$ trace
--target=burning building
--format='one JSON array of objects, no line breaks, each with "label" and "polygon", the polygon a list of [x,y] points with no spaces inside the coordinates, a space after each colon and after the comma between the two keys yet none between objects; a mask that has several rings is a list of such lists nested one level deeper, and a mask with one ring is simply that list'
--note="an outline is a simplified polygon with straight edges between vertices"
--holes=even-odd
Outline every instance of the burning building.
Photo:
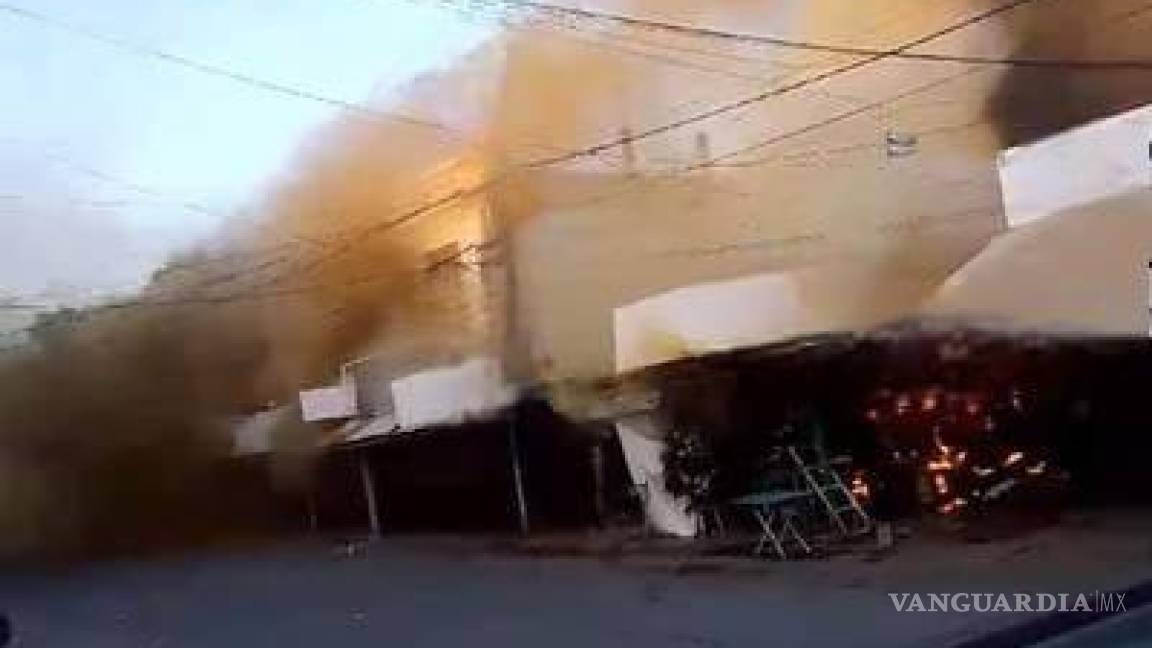
[{"label": "burning building", "polygon": [[[177,369],[200,377],[150,398],[190,403],[186,418],[198,420],[295,399],[299,389],[332,384],[342,364],[372,355],[352,372],[371,388],[358,395],[378,416],[390,407],[382,386],[425,371],[489,356],[516,382],[560,384],[590,380],[686,356],[828,331],[855,331],[920,312],[925,303],[987,317],[1016,297],[990,298],[1014,284],[980,267],[1021,232],[995,238],[1007,225],[996,161],[1000,150],[1147,99],[1143,84],[1118,81],[1125,73],[1059,62],[1147,57],[1147,15],[1131,0],[1100,3],[1030,2],[998,6],[967,0],[873,4],[824,0],[766,5],[636,2],[592,12],[496,11],[509,29],[456,66],[418,79],[388,107],[428,116],[444,128],[418,129],[354,113],[315,134],[247,221],[155,281],[143,298],[177,302],[165,316],[135,315],[87,328],[82,337],[132,339],[144,331],[168,330],[164,347],[183,349]],[[726,38],[613,20],[611,11],[629,11],[666,24],[705,24],[737,34],[779,34],[784,39]],[[1120,230],[1140,230],[1135,197],[1127,196],[1118,211],[1102,206]],[[954,297],[983,274],[994,287],[972,299]],[[1078,108],[1051,117],[1072,87]],[[141,354],[124,371],[148,371],[153,353]],[[1072,227],[1057,239],[1088,246]],[[1064,287],[1049,282],[1031,293]],[[877,55],[844,50],[859,45]],[[940,55],[910,59],[897,53]]]},{"label": "burning building", "polygon": [[[387,380],[480,354],[496,357],[521,380],[551,383],[586,380],[696,354],[828,331],[857,331],[915,314],[1007,225],[996,164],[1006,123],[1021,124],[1032,117],[995,111],[1014,75],[1012,65],[958,63],[946,60],[878,60],[819,83],[666,133],[645,129],[668,120],[663,107],[691,116],[693,106],[743,94],[762,84],[787,86],[817,63],[834,66],[844,59],[788,48],[767,55],[713,45],[707,54],[684,54],[684,36],[623,32],[602,19],[559,21],[548,12],[514,24],[501,40],[485,47],[464,66],[422,79],[398,105],[425,110],[478,133],[473,149],[452,153],[458,161],[441,168],[472,168],[469,178],[447,172],[431,194],[461,196],[387,230],[386,237],[407,247],[418,282],[405,286],[411,299],[342,360],[371,350]],[[1009,58],[1021,32],[1033,33],[1046,9],[1026,6],[952,30],[977,11],[966,1],[926,10],[896,11],[871,25],[870,37],[891,49],[914,34],[942,32],[923,47]],[[827,2],[743,19],[786,33],[833,33],[853,20]],[[544,169],[523,161],[548,158],[600,139],[614,144]],[[717,73],[699,60],[743,57],[741,75]],[[1038,52],[1019,42],[1021,56],[1059,58],[1059,50]],[[1139,25],[1104,20],[1094,27],[1138,31]],[[1134,40],[1128,50],[1077,51],[1075,55],[1140,53]],[[680,7],[642,7],[672,21]],[[355,196],[362,173],[348,167],[346,181]],[[446,327],[418,318],[438,310]],[[686,77],[694,79],[692,96],[682,97]],[[1069,68],[1067,75],[1110,74]],[[452,112],[458,104],[469,107],[464,118]],[[443,353],[467,338],[477,342]],[[455,229],[471,222],[467,236]]]}]

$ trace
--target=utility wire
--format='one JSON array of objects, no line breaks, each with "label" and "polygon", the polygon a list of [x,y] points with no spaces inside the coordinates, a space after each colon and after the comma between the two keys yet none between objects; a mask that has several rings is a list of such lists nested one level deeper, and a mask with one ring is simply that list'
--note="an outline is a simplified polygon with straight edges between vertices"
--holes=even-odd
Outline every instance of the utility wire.
[{"label": "utility wire", "polygon": [[[368,108],[362,105],[318,94],[310,91],[263,79],[178,55],[103,33],[26,8],[0,2],[0,12],[24,19],[134,54],[152,58],[209,75],[227,79],[256,88],[333,106],[351,114],[378,119],[385,119],[434,129],[459,136],[464,134],[443,124]],[[65,164],[93,177],[125,186],[145,195],[159,196],[155,190],[113,177],[99,170],[68,162]],[[301,245],[323,245],[316,241],[302,239],[275,246],[271,251]],[[209,208],[190,202],[181,202],[185,209],[201,213],[215,215]],[[286,259],[279,257],[266,263],[260,263],[256,270],[283,263]],[[210,264],[213,260],[181,264],[186,268]],[[264,254],[265,252],[253,250],[252,254]],[[224,280],[232,276],[238,273],[229,273]],[[212,279],[211,284],[223,283]]]},{"label": "utility wire", "polygon": [[[200,290],[229,281],[248,272],[257,271],[286,262],[292,257],[284,255],[284,250],[297,249],[301,246],[322,246],[321,242],[310,237],[294,236],[288,242],[247,250],[242,255],[256,257],[277,253],[281,253],[271,260],[260,262],[249,268],[242,268],[208,279],[194,287],[194,290]],[[163,192],[74,161],[56,153],[46,153],[47,157],[58,164],[110,184],[128,189],[145,196],[163,199],[168,198]],[[223,216],[220,212],[195,202],[177,199],[178,205],[186,210],[219,219]],[[211,258],[173,264],[168,267],[174,270],[188,271],[219,264],[221,259]]]},{"label": "utility wire", "polygon": [[[455,128],[442,123],[401,114],[370,108],[361,104],[321,94],[310,90],[263,78],[169,52],[98,31],[36,11],[0,1],[0,12],[115,48],[134,55],[158,60],[207,75],[225,79],[264,91],[331,106],[353,116],[374,120],[384,120],[437,131],[456,140],[468,139],[470,134],[461,129]],[[528,143],[546,150],[554,148],[546,144]]]},{"label": "utility wire", "polygon": [[[191,304],[218,304],[236,301],[285,297],[320,290],[329,290],[340,285],[312,285],[210,297],[162,300],[143,300],[107,305],[104,309],[115,310],[152,306],[175,306]],[[458,190],[408,211],[389,221],[369,228],[369,233],[383,231],[407,222],[467,197],[481,194],[494,185],[505,181],[506,173],[466,189]],[[1018,0],[980,14],[958,24],[918,39],[900,49],[907,49],[976,23],[1034,0]],[[677,124],[690,123],[703,120],[754,103],[750,98],[712,109],[685,120],[679,120]],[[801,87],[857,68],[887,56],[886,54],[873,59],[838,68],[799,83]],[[618,138],[616,146],[666,132],[678,126],[667,124],[632,136]],[[598,154],[603,144],[570,153],[567,160]],[[380,277],[365,277],[343,282],[346,287],[376,280],[394,277],[393,273]],[[539,168],[559,161],[538,160],[522,168]],[[354,246],[353,242],[336,251],[339,255]],[[809,132],[814,128],[804,127],[793,134]],[[771,92],[762,94],[766,98],[775,95]],[[785,91],[797,89],[793,83]]]},{"label": "utility wire", "polygon": [[[113,311],[126,309],[201,304],[218,304],[297,295],[328,288],[339,287],[345,284],[315,285],[281,288],[274,287],[282,277],[275,277],[271,280],[264,282],[247,291],[215,296],[198,296],[169,299],[138,299],[92,307],[89,312]],[[392,219],[362,229],[357,237],[349,237],[342,245],[331,248],[327,254],[312,260],[303,266],[289,271],[304,273],[314,269],[323,261],[344,253],[358,245],[362,240],[362,236],[371,235],[402,225],[430,212],[451,204],[467,196],[480,194],[495,180],[463,190],[458,190],[409,210]],[[390,272],[385,275],[376,275],[372,278],[353,280],[353,285],[383,278],[393,277],[394,273]],[[280,259],[272,259],[269,264],[280,262]]]},{"label": "utility wire", "polygon": [[383,119],[455,135],[458,131],[443,124],[410,116],[371,109],[356,103],[320,94],[312,91],[240,72],[106,34],[26,8],[0,2],[0,12],[112,47],[136,55],[156,59],[207,75],[230,80],[254,88],[300,99],[328,105],[350,113],[376,119]]},{"label": "utility wire", "polygon": [[[960,23],[917,39],[899,48],[876,53],[865,59],[832,69],[738,101],[720,106],[634,134],[630,134],[592,146],[554,156],[542,158],[523,164],[524,168],[535,169],[602,154],[615,148],[652,137],[749,106],[805,87],[863,66],[880,59],[889,57],[969,26],[1034,0],[1015,0],[976,15]],[[245,83],[252,83],[265,89],[287,92],[292,95],[324,102],[347,109],[390,118],[395,116],[375,112],[353,103],[328,98],[251,77],[115,38],[32,11],[0,2],[0,10],[140,54],[151,56],[207,73],[224,76]],[[442,125],[415,120],[423,124],[444,129]],[[538,3],[532,3],[544,7],[551,6]]]},{"label": "utility wire", "polygon": [[[393,229],[464,199],[482,194],[492,187],[505,182],[518,170],[536,170],[602,154],[610,150],[654,137],[746,108],[853,71],[967,28],[1038,0],[1011,0],[913,40],[895,49],[874,54],[779,87],[710,108],[702,112],[560,155],[528,161],[467,188],[459,189],[424,203],[387,221],[365,228],[342,244],[304,265],[303,270],[309,270],[356,247],[366,238]],[[183,300],[169,300],[177,303],[222,303],[296,294],[317,289],[313,287],[274,289],[282,277],[277,277],[260,285],[255,292],[197,298],[194,302]],[[773,142],[815,130],[829,121],[825,120],[773,138]],[[121,309],[139,306],[146,307],[156,300],[139,300],[107,306],[111,309]],[[849,111],[855,113],[864,112],[865,107]],[[9,6],[0,2],[0,11]],[[726,154],[720,158],[730,157],[734,154]]]},{"label": "utility wire", "polygon": [[[199,297],[129,301],[101,305],[81,310],[81,319],[105,313],[128,310],[137,311],[144,308],[161,309],[203,305],[220,305],[242,301],[270,300],[303,296],[311,293],[353,288],[370,284],[401,279],[414,273],[391,270],[387,272],[376,272],[337,282],[312,284],[270,291],[258,291],[214,297]],[[498,237],[477,244],[466,246],[432,266],[414,272],[418,276],[460,261],[462,257],[474,253],[482,253],[501,242]],[[35,323],[0,334],[0,340],[33,333],[43,327],[44,323]],[[18,352],[20,347],[0,347],[0,356]],[[35,308],[39,305],[9,303],[10,310],[16,310],[22,307]]]},{"label": "utility wire", "polygon": [[[811,69],[816,64],[783,61],[727,51],[714,50],[698,47],[692,47],[661,40],[641,38],[633,34],[625,35],[563,22],[541,20],[540,23],[554,30],[576,32],[591,36],[638,45],[671,53],[710,59],[715,62],[760,67],[777,67],[793,71]],[[510,11],[493,8],[500,16],[487,16],[480,18],[459,0],[433,0],[442,6],[475,21],[486,20],[497,20],[505,27],[512,30],[529,31],[538,26],[528,22],[518,22],[513,19]],[[406,0],[420,5],[421,0]],[[470,5],[478,0],[471,0]]]},{"label": "utility wire", "polygon": [[[724,161],[792,139],[881,108],[898,101],[937,88],[974,73],[979,70],[972,68],[968,68],[957,73],[922,84],[891,97],[851,108],[831,116],[792,130],[766,138],[713,157],[708,160],[689,166],[687,170],[693,170],[721,166]],[[754,166],[755,162],[750,164],[738,164],[742,166]]]},{"label": "utility wire", "polygon": [[1058,58],[1000,57],[955,54],[907,52],[905,47],[890,50],[841,45],[790,39],[776,36],[726,31],[714,28],[668,22],[615,13],[537,2],[530,0],[489,0],[499,4],[542,12],[624,25],[630,27],[688,36],[833,54],[870,57],[875,56],[924,61],[1019,67],[1052,68],[1063,70],[1152,70],[1152,60],[1117,59],[1113,60],[1093,60]]},{"label": "utility wire", "polygon": [[852,62],[832,68],[816,74],[730,102],[719,105],[704,111],[631,134],[608,140],[598,144],[557,156],[535,160],[524,164],[522,168],[537,169],[598,155],[608,150],[645,140],[701,122],[744,109],[748,107],[828,80],[862,68],[957,32],[1038,0],[1011,0],[995,7],[978,13],[951,25],[914,39],[897,48],[871,54]]}]

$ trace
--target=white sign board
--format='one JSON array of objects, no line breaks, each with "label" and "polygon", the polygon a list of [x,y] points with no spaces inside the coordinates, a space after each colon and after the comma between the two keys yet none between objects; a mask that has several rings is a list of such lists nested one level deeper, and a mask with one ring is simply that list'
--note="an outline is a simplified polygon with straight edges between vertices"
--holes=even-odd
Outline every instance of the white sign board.
[{"label": "white sign board", "polygon": [[793,275],[786,273],[756,275],[731,281],[701,284],[678,289],[614,309],[614,326],[616,369],[622,372],[691,355],[770,342],[805,332],[811,327],[812,314],[801,298]]},{"label": "white sign board", "polygon": [[396,422],[401,428],[412,429],[454,422],[502,407],[511,401],[512,392],[503,382],[498,363],[489,358],[477,358],[459,365],[421,372],[393,381],[392,388]]},{"label": "white sign board", "polygon": [[311,422],[353,417],[357,414],[356,392],[353,383],[314,389],[300,392],[300,400],[304,421]]},{"label": "white sign board", "polygon": [[1038,220],[1059,212],[1149,187],[1152,182],[1152,107],[1144,107],[1064,132],[1034,143],[1003,151],[998,162],[1006,220],[1011,228]]}]

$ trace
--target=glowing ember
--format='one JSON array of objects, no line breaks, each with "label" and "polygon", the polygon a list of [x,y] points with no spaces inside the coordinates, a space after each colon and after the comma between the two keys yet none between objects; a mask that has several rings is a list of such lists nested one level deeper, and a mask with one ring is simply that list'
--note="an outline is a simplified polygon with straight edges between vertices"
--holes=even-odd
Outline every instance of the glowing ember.
[{"label": "glowing ember", "polygon": [[[932,508],[943,513],[951,513],[977,502],[986,502],[1003,497],[1019,485],[1046,478],[1051,472],[1038,453],[1003,447],[997,435],[1002,425],[1014,424],[1011,420],[1000,421],[999,412],[1014,410],[1024,411],[1023,393],[1017,387],[1000,394],[948,389],[938,384],[899,392],[881,390],[861,414],[879,426],[889,427],[889,438],[901,447],[889,447],[886,454],[895,462],[914,464],[922,484],[932,495]],[[850,489],[859,496],[868,493],[863,485],[854,479]]]},{"label": "glowing ember", "polygon": [[987,490],[987,499],[997,499],[1002,495],[1006,493],[1014,487],[1019,482],[1013,478],[1009,478],[991,487]]},{"label": "glowing ember", "polygon": [[947,502],[937,508],[942,514],[950,514],[967,505],[969,503],[965,498],[957,497]]}]

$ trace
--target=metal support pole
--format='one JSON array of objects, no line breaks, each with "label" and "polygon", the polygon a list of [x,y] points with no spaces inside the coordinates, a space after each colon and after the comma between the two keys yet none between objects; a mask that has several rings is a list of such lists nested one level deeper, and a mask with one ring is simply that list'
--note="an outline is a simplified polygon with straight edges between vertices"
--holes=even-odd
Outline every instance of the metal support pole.
[{"label": "metal support pole", "polygon": [[601,439],[597,437],[590,447],[590,459],[593,483],[593,499],[595,523],[599,526],[604,524],[606,517],[606,509],[604,475],[604,453]]},{"label": "metal support pole", "polygon": [[1152,260],[1150,260],[1147,265],[1146,280],[1146,287],[1148,292],[1147,303],[1147,317],[1148,333],[1149,337],[1152,337]]},{"label": "metal support pole", "polygon": [[317,532],[319,528],[319,523],[318,506],[315,487],[311,484],[309,484],[306,496],[306,500],[308,524],[308,531],[313,534]]},{"label": "metal support pole", "polygon": [[514,492],[516,500],[519,526],[520,533],[525,535],[529,534],[529,520],[526,496],[524,486],[522,462],[520,454],[517,425],[517,417],[514,407],[508,419],[509,447],[514,487]]},{"label": "metal support pole", "polygon": [[[502,371],[505,379],[513,386],[524,384],[531,374],[529,347],[520,323],[516,235],[509,219],[511,206],[500,198],[517,194],[515,185],[511,191],[501,192],[496,198],[496,202],[487,201],[485,213],[487,225],[492,231],[486,238],[500,243],[503,271],[501,276],[502,308],[503,313],[500,346]],[[529,516],[518,433],[517,410],[514,404],[508,413],[508,443],[520,534],[529,534]]]},{"label": "metal support pole", "polygon": [[366,449],[359,452],[359,466],[362,484],[364,491],[371,531],[373,535],[378,537],[382,535],[382,531],[378,506],[375,479],[373,470],[368,458]]}]

